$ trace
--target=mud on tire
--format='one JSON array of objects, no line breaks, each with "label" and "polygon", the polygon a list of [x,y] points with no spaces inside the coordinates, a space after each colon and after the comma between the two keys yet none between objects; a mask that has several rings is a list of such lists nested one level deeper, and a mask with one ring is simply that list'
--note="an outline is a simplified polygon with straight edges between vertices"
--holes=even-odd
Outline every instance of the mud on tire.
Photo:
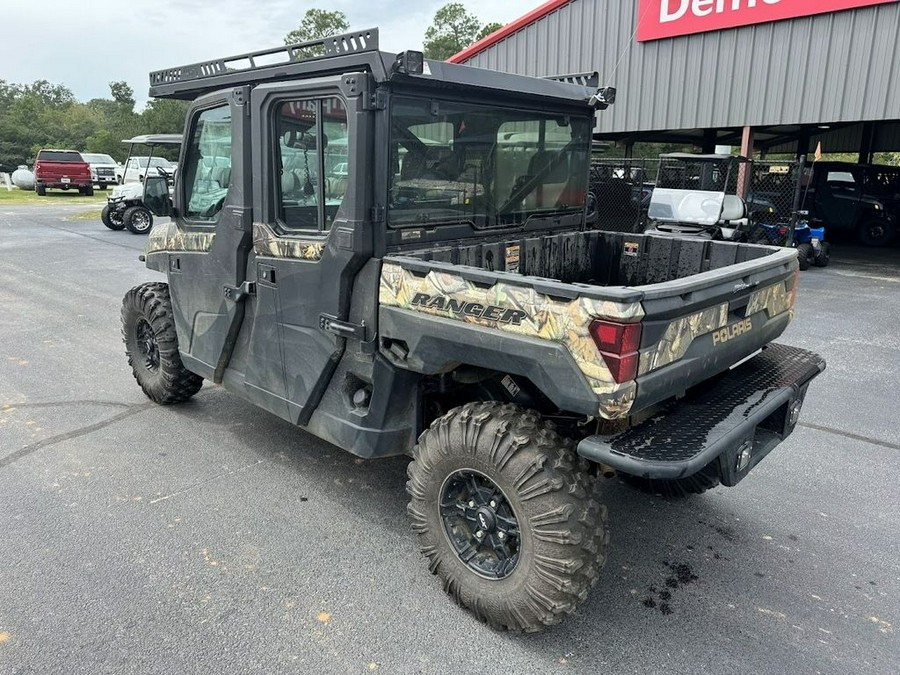
[{"label": "mud on tire", "polygon": [[136,380],[148,398],[159,404],[171,404],[186,401],[202,387],[203,379],[185,368],[180,358],[170,297],[166,283],[146,283],[132,289],[125,295],[121,314],[123,337],[129,364]]},{"label": "mud on tire", "polygon": [[[573,442],[557,434],[538,414],[507,403],[471,403],[453,410],[434,422],[420,437],[408,468],[409,520],[432,572],[441,578],[445,591],[459,604],[496,629],[533,632],[559,622],[586,598],[605,562],[608,540],[605,508],[596,499],[595,484],[586,464],[575,452]],[[487,535],[471,504],[498,501],[495,512],[497,529]],[[494,500],[464,486],[472,482],[496,488]],[[507,562],[503,573],[485,573],[495,559]],[[474,550],[459,545],[466,537],[481,546]],[[497,553],[498,544],[503,544],[512,556]],[[508,534],[499,541],[501,520]],[[485,539],[476,539],[480,530]]]}]

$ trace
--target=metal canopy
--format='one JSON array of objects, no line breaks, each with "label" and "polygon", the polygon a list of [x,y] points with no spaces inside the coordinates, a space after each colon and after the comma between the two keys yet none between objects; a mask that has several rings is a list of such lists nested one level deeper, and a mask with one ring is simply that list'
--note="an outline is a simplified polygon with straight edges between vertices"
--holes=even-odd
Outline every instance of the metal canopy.
[{"label": "metal canopy", "polygon": [[133,137],[132,139],[123,140],[122,142],[128,144],[141,144],[150,146],[159,145],[181,145],[184,137],[180,134],[146,134]]}]

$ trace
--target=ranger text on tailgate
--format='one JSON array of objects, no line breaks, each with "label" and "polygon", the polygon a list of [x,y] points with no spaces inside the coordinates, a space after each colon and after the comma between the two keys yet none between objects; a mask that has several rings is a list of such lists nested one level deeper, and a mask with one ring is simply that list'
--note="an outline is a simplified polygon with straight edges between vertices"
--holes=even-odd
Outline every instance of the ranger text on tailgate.
[{"label": "ranger text on tailgate", "polygon": [[144,201],[157,214],[173,218],[150,231],[145,262],[169,280],[140,285],[125,295],[122,330],[134,376],[149,398],[166,405],[187,400],[208,380],[363,459],[408,453],[408,516],[422,552],[452,598],[494,627],[530,631],[558,622],[581,603],[600,576],[610,538],[598,475],[616,472],[632,484],[675,496],[735,484],[794,430],[809,383],[825,368],[821,357],[798,348],[774,344],[792,319],[798,276],[796,251],[755,245],[594,231],[585,226],[585,202],[594,116],[614,101],[614,90],[598,90],[595,75],[537,79],[430,61],[417,52],[379,52],[376,30],[152,73],[151,96],[192,100],[172,198],[163,177],[147,176]]}]

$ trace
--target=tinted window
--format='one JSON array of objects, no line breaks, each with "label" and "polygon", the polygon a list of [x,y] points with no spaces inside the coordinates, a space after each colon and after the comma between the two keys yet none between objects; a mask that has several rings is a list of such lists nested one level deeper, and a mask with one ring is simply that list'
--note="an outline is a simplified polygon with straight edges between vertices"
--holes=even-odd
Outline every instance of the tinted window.
[{"label": "tinted window", "polygon": [[78,162],[80,163],[84,161],[79,153],[74,151],[51,151],[43,150],[38,153],[37,160],[51,162]]},{"label": "tinted window", "polygon": [[188,149],[184,176],[186,213],[185,217],[191,220],[215,221],[223,206],[227,195],[231,177],[231,117],[228,105],[203,111],[196,117]]},{"label": "tinted window", "polygon": [[275,135],[277,140],[278,200],[278,217],[284,227],[289,229],[322,231],[329,229],[346,194],[350,167],[348,153],[347,110],[339,98],[330,97],[322,100],[304,100],[286,101],[278,106],[276,114]]},{"label": "tinted window", "polygon": [[116,164],[116,162],[111,156],[104,154],[90,154],[82,153],[82,156],[85,162],[96,164]]}]

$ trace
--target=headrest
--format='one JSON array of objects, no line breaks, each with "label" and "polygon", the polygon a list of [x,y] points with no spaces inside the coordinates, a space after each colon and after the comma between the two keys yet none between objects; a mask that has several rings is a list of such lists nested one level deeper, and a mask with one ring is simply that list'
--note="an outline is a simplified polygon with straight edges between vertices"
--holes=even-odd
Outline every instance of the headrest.
[{"label": "headrest", "polygon": [[739,220],[746,217],[746,205],[743,199],[735,195],[725,195],[722,214],[720,220],[723,221],[732,221]]}]

